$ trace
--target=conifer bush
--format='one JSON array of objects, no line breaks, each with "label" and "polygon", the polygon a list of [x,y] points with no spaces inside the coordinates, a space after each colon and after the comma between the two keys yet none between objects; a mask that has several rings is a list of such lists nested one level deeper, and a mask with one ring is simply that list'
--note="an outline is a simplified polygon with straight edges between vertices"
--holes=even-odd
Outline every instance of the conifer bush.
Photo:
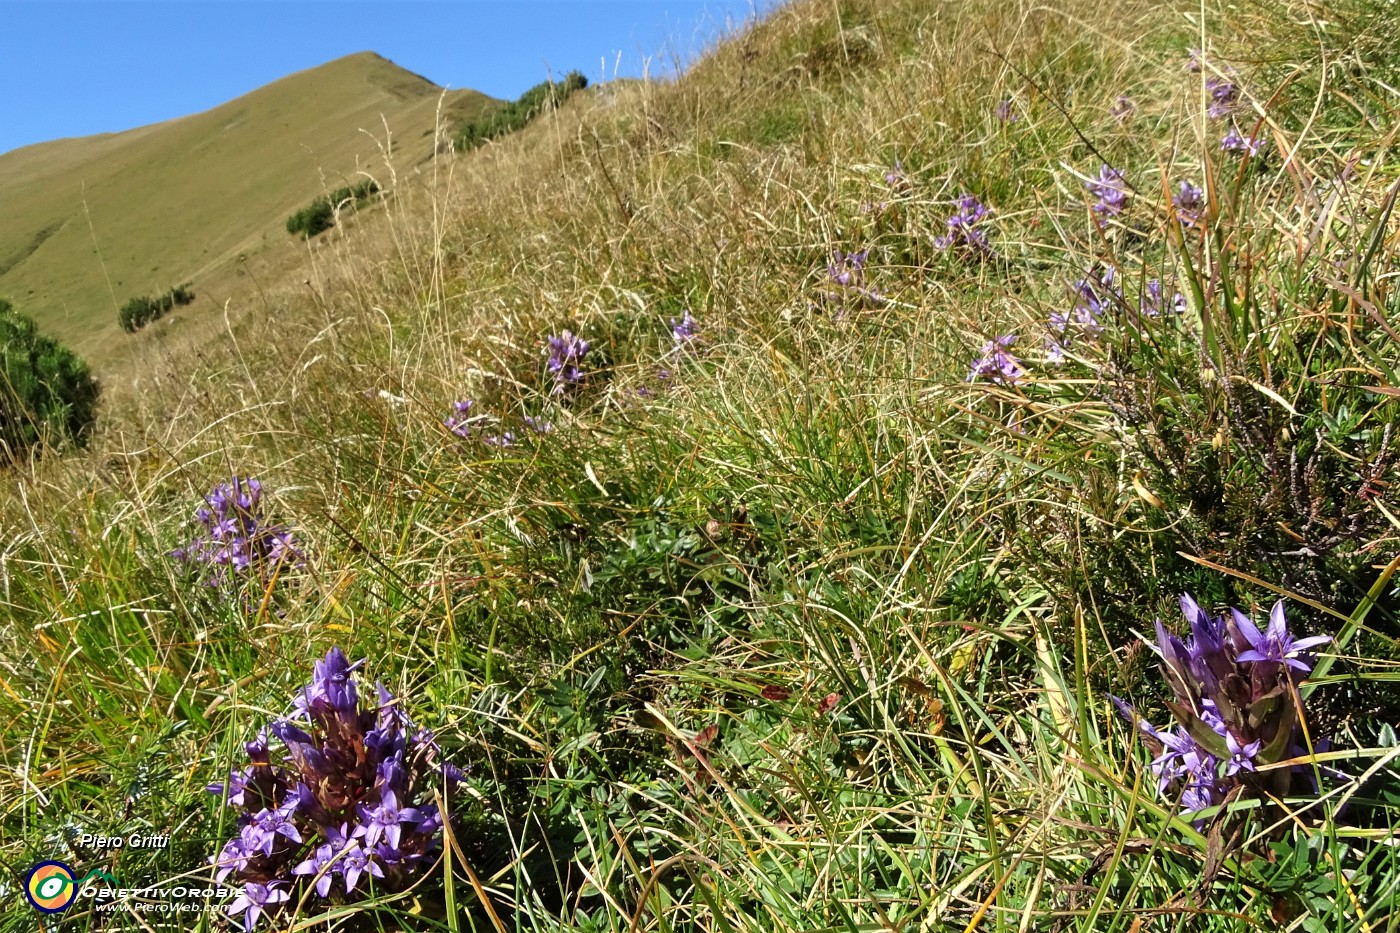
[{"label": "conifer bush", "polygon": [[20,312],[8,300],[0,299],[0,464],[22,457],[41,443],[70,441],[85,445],[95,419],[100,388],[85,362],[56,340],[40,333],[34,321]]},{"label": "conifer bush", "polygon": [[125,332],[133,333],[152,321],[158,319],[177,306],[188,305],[194,301],[196,295],[189,287],[189,283],[183,283],[156,297],[138,296],[130,299],[119,309],[119,323]]},{"label": "conifer bush", "polygon": [[315,199],[311,204],[289,217],[286,223],[287,232],[294,235],[299,234],[306,240],[335,226],[336,212],[345,207],[358,208],[381,189],[374,180],[365,180],[353,186],[343,186],[325,196]]},{"label": "conifer bush", "polygon": [[457,137],[458,149],[464,150],[475,148],[489,141],[522,128],[542,113],[560,105],[574,92],[587,86],[587,78],[579,71],[570,71],[561,82],[546,81],[532,87],[514,101],[509,102],[485,116],[471,121],[463,126]]}]

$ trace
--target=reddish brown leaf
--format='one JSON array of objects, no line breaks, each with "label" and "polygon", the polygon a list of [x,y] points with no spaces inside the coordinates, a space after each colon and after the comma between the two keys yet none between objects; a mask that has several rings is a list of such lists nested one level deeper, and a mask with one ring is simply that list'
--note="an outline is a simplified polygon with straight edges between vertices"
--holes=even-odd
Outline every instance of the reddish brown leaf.
[{"label": "reddish brown leaf", "polygon": [[792,693],[789,688],[779,685],[770,685],[763,688],[760,695],[765,699],[776,702],[780,702],[788,699]]},{"label": "reddish brown leaf", "polygon": [[717,737],[719,730],[718,726],[712,724],[699,731],[694,738],[695,745],[701,748],[706,748]]},{"label": "reddish brown leaf", "polygon": [[826,715],[832,712],[836,707],[841,699],[840,694],[834,692],[829,694],[821,700],[817,706],[816,711],[818,716]]}]

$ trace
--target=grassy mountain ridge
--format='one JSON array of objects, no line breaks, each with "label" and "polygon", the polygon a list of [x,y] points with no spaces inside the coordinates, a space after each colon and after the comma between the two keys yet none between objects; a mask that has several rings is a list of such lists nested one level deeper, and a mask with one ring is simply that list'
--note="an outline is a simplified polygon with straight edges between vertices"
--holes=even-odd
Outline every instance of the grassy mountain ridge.
[{"label": "grassy mountain ridge", "polygon": [[[209,111],[119,133],[42,143],[0,155],[0,188],[6,191],[6,214],[0,225],[0,289],[50,331],[100,364],[120,350],[115,308],[132,296],[162,292],[176,282],[206,279],[240,256],[268,246],[286,249],[281,226],[287,216],[323,191],[369,170],[384,171],[381,147],[387,130],[393,134],[392,164],[410,167],[433,153],[439,108],[444,129],[495,105],[495,101],[469,89],[449,92],[369,51],[285,77]],[[211,308],[197,303],[189,313],[198,314]]]}]

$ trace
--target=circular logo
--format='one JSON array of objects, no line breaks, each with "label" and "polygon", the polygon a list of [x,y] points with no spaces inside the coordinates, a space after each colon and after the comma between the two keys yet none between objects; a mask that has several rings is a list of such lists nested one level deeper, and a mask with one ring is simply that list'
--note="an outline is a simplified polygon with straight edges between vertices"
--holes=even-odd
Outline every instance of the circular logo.
[{"label": "circular logo", "polygon": [[56,861],[45,861],[34,866],[27,875],[25,886],[25,894],[32,905],[38,910],[45,913],[58,913],[69,907],[76,897],[77,887],[74,873],[71,867],[64,863]]}]

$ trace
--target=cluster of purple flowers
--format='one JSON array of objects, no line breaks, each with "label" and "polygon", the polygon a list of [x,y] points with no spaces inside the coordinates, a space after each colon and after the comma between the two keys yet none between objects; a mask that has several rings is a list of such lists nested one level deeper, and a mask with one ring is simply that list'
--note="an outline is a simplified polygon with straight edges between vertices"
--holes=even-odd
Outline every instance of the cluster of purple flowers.
[{"label": "cluster of purple flowers", "polygon": [[[341,904],[367,896],[371,885],[380,891],[403,891],[437,855],[445,816],[434,796],[449,804],[465,774],[447,761],[430,731],[416,728],[386,689],[377,683],[378,703],[362,706],[353,674],[363,661],[352,665],[337,647],[316,663],[312,683],[294,699],[295,714],[273,723],[244,746],[250,763],[207,789],[238,809],[237,832],[212,860],[220,884],[230,875],[243,884],[243,890],[227,911],[250,932],[260,917],[312,891],[324,901]],[[274,763],[268,731],[285,747],[280,760]]]},{"label": "cluster of purple flowers", "polygon": [[1172,201],[1177,216],[1184,225],[1197,228],[1201,223],[1206,211],[1206,202],[1203,190],[1187,181],[1181,181],[1177,195],[1173,196]]},{"label": "cluster of purple flowers", "polygon": [[698,335],[698,323],[687,308],[681,319],[671,318],[669,322],[674,343],[677,348],[685,346],[693,342]]},{"label": "cluster of purple flowers", "polygon": [[1281,600],[1273,608],[1266,631],[1261,632],[1247,616],[1233,608],[1228,616],[1215,617],[1203,610],[1189,595],[1181,597],[1181,607],[1192,632],[1187,642],[1167,632],[1159,619],[1156,623],[1157,644],[1152,645],[1174,698],[1166,704],[1176,723],[1160,730],[1147,723],[1127,702],[1112,698],[1120,713],[1139,730],[1155,756],[1151,765],[1161,794],[1178,798],[1185,814],[1223,803],[1242,785],[1280,796],[1287,793],[1295,771],[1306,775],[1307,768],[1278,768],[1260,774],[1258,767],[1305,754],[1300,741],[1303,712],[1297,687],[1311,670],[1307,650],[1332,640],[1324,635],[1295,640],[1288,631]]},{"label": "cluster of purple flowers", "polygon": [[986,231],[977,225],[989,214],[989,209],[972,194],[964,193],[958,199],[956,212],[946,220],[947,233],[934,239],[934,246],[942,251],[953,248],[965,256],[980,254],[991,256],[995,254],[990,247]]},{"label": "cluster of purple flowers", "polygon": [[[1220,143],[1220,150],[1242,156],[1257,156],[1265,141],[1255,136],[1246,136],[1240,132],[1235,116],[1241,109],[1243,95],[1239,86],[1230,78],[1222,76],[1213,76],[1206,79],[1207,111],[1209,117],[1216,120],[1229,119],[1229,125]],[[1201,51],[1191,48],[1189,70],[1193,72],[1200,72],[1204,66]],[[1226,73],[1234,73],[1227,66]]]},{"label": "cluster of purple flowers", "polygon": [[1187,302],[1185,296],[1175,290],[1167,301],[1161,280],[1153,278],[1147,281],[1139,305],[1141,313],[1149,317],[1156,318],[1167,312],[1174,314],[1184,314],[1187,308]]},{"label": "cluster of purple flowers", "polygon": [[189,545],[170,552],[171,556],[185,563],[202,565],[207,586],[218,587],[245,575],[254,574],[261,580],[284,563],[296,567],[304,566],[304,555],[292,531],[285,526],[269,522],[264,514],[261,483],[256,479],[235,477],[230,482],[217,485],[205,499],[206,505],[196,512],[195,521],[199,528]]},{"label": "cluster of purple flowers", "polygon": [[514,446],[516,441],[516,436],[514,431],[508,430],[504,430],[500,432],[492,434],[484,434],[481,439],[483,443],[490,447],[503,448],[509,448]]},{"label": "cluster of purple flowers", "polygon": [[470,413],[474,405],[474,400],[467,399],[453,402],[453,413],[446,418],[443,423],[446,428],[459,437],[466,438],[471,436],[473,417]]},{"label": "cluster of purple flowers", "polygon": [[994,111],[996,119],[1003,124],[1019,121],[1019,116],[1013,108],[1013,102],[1009,99],[1002,99],[996,106]]},{"label": "cluster of purple flowers", "polygon": [[1074,304],[1069,312],[1055,311],[1050,314],[1049,324],[1051,333],[1046,337],[1047,358],[1053,363],[1063,362],[1065,350],[1071,345],[1076,334],[1095,337],[1102,333],[1104,316],[1122,301],[1122,290],[1116,283],[1117,274],[1115,268],[1107,267],[1097,279],[1090,277],[1082,278],[1073,285]]},{"label": "cluster of purple flowers", "polygon": [[[468,439],[474,436],[473,429],[477,423],[495,419],[489,415],[470,415],[474,405],[473,399],[454,401],[453,411],[443,422],[444,426],[454,434],[464,439]],[[517,436],[514,430],[501,430],[495,433],[479,433],[475,435],[485,445],[498,448],[509,448],[516,444]],[[554,429],[551,423],[542,417],[526,415],[521,418],[524,428],[535,434],[543,434],[552,433]]]},{"label": "cluster of purple flowers", "polygon": [[878,303],[885,300],[878,290],[866,287],[865,278],[868,250],[847,253],[838,249],[834,251],[827,267],[828,275],[832,283],[840,287],[841,292],[825,292],[824,297],[827,301],[842,304],[852,297]]},{"label": "cluster of purple flowers", "polygon": [[1232,124],[1227,132],[1221,140],[1221,150],[1243,156],[1247,155],[1251,157],[1258,155],[1265,142],[1262,138],[1254,136],[1246,137],[1242,135],[1236,126]]},{"label": "cluster of purple flowers", "polygon": [[1017,384],[1026,377],[1026,371],[1022,362],[1009,351],[1017,339],[1017,335],[1011,334],[998,337],[984,345],[979,356],[974,362],[967,381],[972,382],[982,378],[998,384]]},{"label": "cluster of purple flowers", "polygon": [[1237,109],[1240,98],[1239,88],[1231,81],[1222,77],[1211,77],[1206,80],[1206,90],[1208,98],[1207,112],[1212,119],[1221,119],[1228,116]]},{"label": "cluster of purple flowers", "polygon": [[893,188],[902,189],[908,187],[909,181],[904,169],[901,159],[896,158],[893,168],[885,175],[886,184]]},{"label": "cluster of purple flowers", "polygon": [[549,354],[546,368],[553,378],[555,383],[551,395],[562,395],[580,385],[584,380],[586,375],[582,365],[590,347],[587,341],[565,329],[560,335],[548,337]]},{"label": "cluster of purple flowers", "polygon": [[859,288],[863,286],[868,250],[863,250],[858,252],[844,253],[839,249],[834,251],[832,258],[827,265],[830,279],[836,284],[846,288]]},{"label": "cluster of purple flowers", "polygon": [[[1063,362],[1066,351],[1078,336],[1095,338],[1103,332],[1106,317],[1116,308],[1127,308],[1117,270],[1110,266],[1096,276],[1091,274],[1075,282],[1073,288],[1073,306],[1069,312],[1055,311],[1049,315],[1049,332],[1045,339],[1047,359],[1055,364]],[[1186,297],[1175,290],[1168,297],[1160,279],[1153,278],[1146,281],[1138,301],[1138,310],[1145,317],[1156,318],[1166,314],[1183,314],[1187,308]]]},{"label": "cluster of purple flowers", "polygon": [[532,432],[539,435],[553,433],[554,429],[554,425],[549,421],[542,417],[527,415],[522,417],[522,422],[527,429]]},{"label": "cluster of purple flowers", "polygon": [[1114,216],[1123,212],[1128,192],[1123,171],[1105,164],[1100,168],[1098,180],[1090,180],[1085,183],[1090,192],[1097,199],[1093,206],[1094,212],[1108,216]]}]

